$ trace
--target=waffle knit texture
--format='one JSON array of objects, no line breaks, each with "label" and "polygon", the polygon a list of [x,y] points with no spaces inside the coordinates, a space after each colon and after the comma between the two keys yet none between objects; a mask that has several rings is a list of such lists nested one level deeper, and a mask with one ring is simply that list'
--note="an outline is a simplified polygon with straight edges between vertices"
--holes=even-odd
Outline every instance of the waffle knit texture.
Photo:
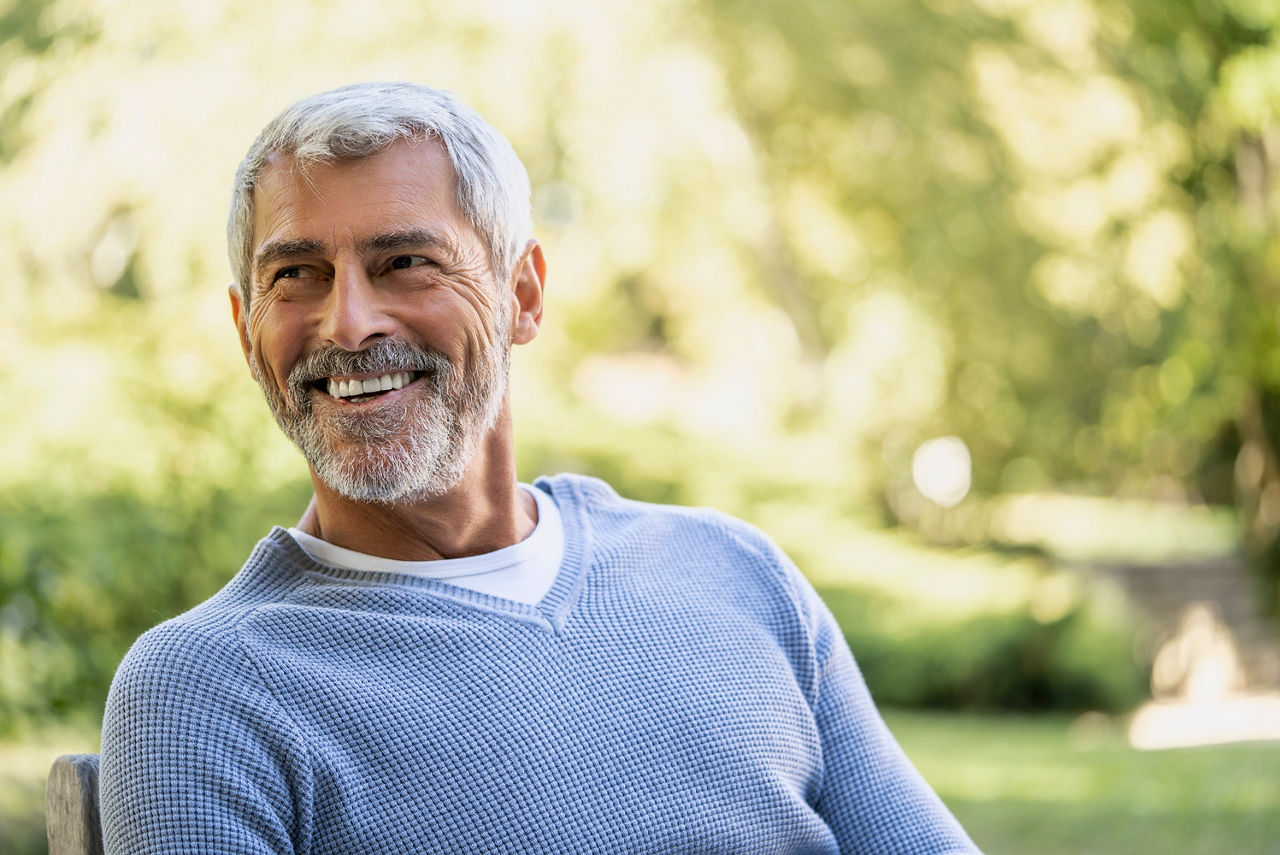
[{"label": "waffle knit texture", "polygon": [[805,580],[778,549],[754,528],[719,513],[623,501],[602,481],[559,475],[536,484],[556,497],[565,526],[565,559],[558,579],[541,603],[521,604],[420,577],[349,572],[314,562],[282,528],[262,540],[238,575],[209,601],[141,636],[120,666],[108,697],[102,742],[101,803],[107,853],[894,853],[968,853],[978,851],[901,752],[877,713],[836,623]]}]

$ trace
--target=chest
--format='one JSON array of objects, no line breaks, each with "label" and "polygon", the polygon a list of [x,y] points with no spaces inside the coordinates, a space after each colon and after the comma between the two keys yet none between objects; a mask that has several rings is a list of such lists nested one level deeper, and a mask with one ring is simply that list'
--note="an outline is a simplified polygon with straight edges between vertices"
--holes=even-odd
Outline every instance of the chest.
[{"label": "chest", "polygon": [[556,631],[532,622],[476,613],[384,613],[306,609],[255,625],[251,647],[274,691],[313,747],[317,833],[339,849],[355,840],[381,840],[380,851],[395,852],[408,835],[432,851],[692,849],[735,851],[790,827],[789,836],[824,833],[806,803],[821,774],[818,736],[795,667],[796,655],[767,621],[722,603],[685,600],[629,607],[626,620],[592,619],[593,609],[581,608]]}]

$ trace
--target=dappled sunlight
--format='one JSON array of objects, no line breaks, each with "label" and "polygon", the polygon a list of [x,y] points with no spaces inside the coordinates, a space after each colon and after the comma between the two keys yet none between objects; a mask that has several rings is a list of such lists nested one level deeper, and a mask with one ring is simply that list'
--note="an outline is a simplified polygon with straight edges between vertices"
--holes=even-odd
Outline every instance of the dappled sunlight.
[{"label": "dappled sunlight", "polygon": [[1246,674],[1235,637],[1215,607],[1205,603],[1195,603],[1186,608],[1174,632],[1161,643],[1154,658],[1151,681],[1154,700],[1143,705],[1132,715],[1128,730],[1129,741],[1136,749],[1151,750],[1264,740],[1280,740],[1280,694],[1247,691]]},{"label": "dappled sunlight", "polygon": [[1180,264],[1190,251],[1193,235],[1191,228],[1182,215],[1172,211],[1156,211],[1137,225],[1130,240],[1125,260],[1125,273],[1134,286],[1164,309],[1172,309],[1182,297],[1183,287]]},{"label": "dappled sunlight", "polygon": [[1218,700],[1243,689],[1245,676],[1231,631],[1223,623],[1215,608],[1206,603],[1195,603],[1185,610],[1176,632],[1160,646],[1153,662],[1152,691],[1157,699],[1182,699],[1193,702],[1201,702]]},{"label": "dappled sunlight", "polygon": [[[1232,550],[1236,541],[1235,521],[1229,512],[1202,506],[1048,493],[1032,493],[1006,496],[994,503],[991,532],[1007,542],[1039,545],[1064,558],[1083,561],[1109,557],[1125,560],[1159,561],[1166,558],[1221,554]],[[1160,537],[1135,537],[1136,532],[1160,532]]]},{"label": "dappled sunlight", "polygon": [[944,392],[946,355],[942,333],[909,297],[887,288],[873,292],[850,308],[848,323],[850,333],[827,359],[827,385],[824,398],[834,417],[855,435],[876,433],[893,424],[922,417],[936,407]]},{"label": "dappled sunlight", "polygon": [[1113,309],[1114,291],[1103,281],[1101,271],[1095,263],[1086,258],[1063,254],[1046,254],[1036,265],[1032,273],[1033,281],[1040,293],[1053,305],[1075,314],[1099,317]]},{"label": "dappled sunlight", "polygon": [[[802,561],[807,574],[820,584],[862,586],[887,592],[911,604],[912,621],[898,628],[908,632],[935,621],[957,620],[976,613],[1009,611],[1022,607],[1038,595],[1056,601],[1060,595],[1056,583],[1041,593],[1041,569],[1034,560],[1000,559],[987,554],[928,549],[900,535],[876,531],[839,518],[826,509],[770,505],[761,509],[761,522]],[[828,543],[819,553],[806,548],[806,544]],[[1043,608],[1045,615],[1058,609],[1047,603]]]},{"label": "dappled sunlight", "polygon": [[1227,695],[1205,700],[1167,700],[1147,703],[1134,714],[1129,729],[1129,739],[1134,747],[1145,750],[1156,750],[1264,740],[1280,741],[1280,694],[1260,694],[1256,695]]},{"label": "dappled sunlight", "polygon": [[[972,50],[970,71],[992,122],[1023,165],[1040,174],[1059,176],[1081,172],[1097,154],[1110,146],[1134,142],[1142,128],[1142,117],[1133,93],[1118,78],[1100,75],[1078,78],[1063,72],[1027,73],[1012,56],[987,44]],[[1083,124],[1076,119],[1085,114],[1093,120]]]},{"label": "dappled sunlight", "polygon": [[625,424],[641,424],[669,418],[681,401],[689,397],[689,380],[682,368],[668,356],[661,354],[630,354],[615,356],[597,356],[584,360],[575,373],[574,384],[577,394],[597,407],[607,416]]},{"label": "dappled sunlight", "polygon": [[1280,740],[1280,694],[1247,692],[1245,672],[1234,636],[1214,607],[1197,602],[1186,609],[1174,633],[1161,644],[1152,663],[1152,690],[1155,700],[1145,704],[1133,714],[1127,733],[1134,747],[1149,750],[1260,740]]}]

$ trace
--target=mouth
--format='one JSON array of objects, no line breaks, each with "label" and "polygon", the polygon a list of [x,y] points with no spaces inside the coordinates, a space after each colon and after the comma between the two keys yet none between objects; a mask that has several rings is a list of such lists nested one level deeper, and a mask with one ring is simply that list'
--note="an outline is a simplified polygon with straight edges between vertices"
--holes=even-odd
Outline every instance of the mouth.
[{"label": "mouth", "polygon": [[335,399],[351,403],[364,403],[387,395],[401,389],[422,377],[423,372],[403,371],[393,372],[367,376],[355,375],[333,376],[319,379],[312,383],[313,388]]}]

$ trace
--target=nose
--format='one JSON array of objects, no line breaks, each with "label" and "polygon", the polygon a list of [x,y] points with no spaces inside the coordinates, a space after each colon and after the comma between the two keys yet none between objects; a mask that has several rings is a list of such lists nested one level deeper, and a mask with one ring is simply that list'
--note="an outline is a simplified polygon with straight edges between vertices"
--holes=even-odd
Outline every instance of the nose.
[{"label": "nose", "polygon": [[349,265],[335,271],[334,280],[323,309],[323,314],[318,332],[322,339],[349,351],[359,351],[365,349],[378,339],[392,336],[395,331],[395,320],[388,312],[386,303],[387,295],[382,293],[371,280],[367,272],[357,266]]}]

